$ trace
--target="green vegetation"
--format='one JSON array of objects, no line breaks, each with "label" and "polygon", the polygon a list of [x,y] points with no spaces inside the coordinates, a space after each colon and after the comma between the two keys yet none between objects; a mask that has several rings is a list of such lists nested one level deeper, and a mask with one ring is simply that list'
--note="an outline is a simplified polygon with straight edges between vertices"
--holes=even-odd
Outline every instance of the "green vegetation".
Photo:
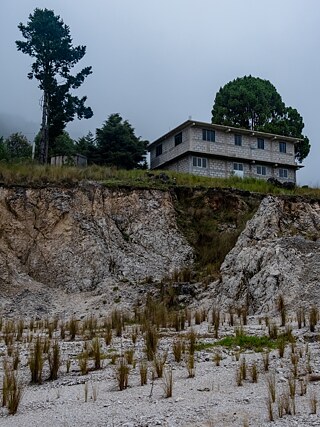
[{"label": "green vegetation", "polygon": [[296,155],[296,159],[301,162],[309,154],[310,148],[309,139],[301,133],[304,127],[303,119],[296,109],[290,107],[286,107],[276,89],[269,81],[249,75],[233,80],[220,89],[216,95],[212,112],[212,123],[248,129],[293,137],[301,139],[299,143],[295,145]]},{"label": "green vegetation", "polygon": [[85,107],[86,97],[79,98],[71,93],[74,89],[78,89],[82,84],[87,76],[92,73],[91,67],[85,67],[74,75],[71,74],[71,70],[84,56],[86,52],[86,46],[73,46],[69,27],[52,10],[36,8],[25,26],[22,22],[18,26],[25,41],[16,41],[17,50],[32,57],[34,61],[28,74],[28,79],[38,79],[40,91],[43,91],[41,132],[39,158],[40,163],[47,163],[49,153],[56,138],[62,134],[67,123],[73,120],[76,115],[78,119],[92,117],[93,113],[90,107]]},{"label": "green vegetation", "polygon": [[29,162],[23,163],[12,163],[0,162],[0,182],[8,185],[31,184],[77,184],[83,180],[94,180],[102,183],[107,186],[124,186],[160,189],[166,190],[171,188],[182,187],[203,189],[210,188],[226,188],[265,194],[287,195],[303,195],[307,196],[320,197],[320,190],[317,188],[297,188],[293,190],[280,189],[265,181],[248,178],[243,179],[235,177],[227,178],[213,178],[163,171],[170,179],[167,181],[162,181],[159,177],[163,172],[159,171],[150,173],[144,170],[125,170],[112,167],[91,166],[84,168],[78,168],[70,166],[52,167],[48,165],[44,166]]},{"label": "green vegetation", "polygon": [[[63,184],[75,185],[84,180],[94,180],[111,187],[120,186],[167,190],[180,187],[201,189],[218,188],[235,189],[243,191],[264,194],[309,196],[319,198],[320,194],[320,188],[309,188],[297,187],[293,190],[288,190],[276,187],[266,181],[252,178],[248,178],[242,179],[237,177],[223,178],[212,178],[178,173],[167,171],[160,171],[130,170],[118,169],[114,167],[92,166],[84,168],[78,168],[70,166],[54,167],[47,165],[43,166],[36,163],[28,162],[14,163],[0,162],[0,183],[7,185],[31,185]],[[169,177],[168,181],[160,179],[163,172]]]}]

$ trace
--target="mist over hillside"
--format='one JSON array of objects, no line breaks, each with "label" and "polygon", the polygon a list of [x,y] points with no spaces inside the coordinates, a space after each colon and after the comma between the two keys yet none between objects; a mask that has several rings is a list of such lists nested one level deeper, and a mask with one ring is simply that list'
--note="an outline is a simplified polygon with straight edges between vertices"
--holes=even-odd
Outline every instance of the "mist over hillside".
[{"label": "mist over hillside", "polygon": [[39,130],[40,126],[35,122],[28,121],[21,116],[0,112],[0,137],[2,136],[6,138],[13,133],[21,132],[22,134],[26,136],[31,143]]}]

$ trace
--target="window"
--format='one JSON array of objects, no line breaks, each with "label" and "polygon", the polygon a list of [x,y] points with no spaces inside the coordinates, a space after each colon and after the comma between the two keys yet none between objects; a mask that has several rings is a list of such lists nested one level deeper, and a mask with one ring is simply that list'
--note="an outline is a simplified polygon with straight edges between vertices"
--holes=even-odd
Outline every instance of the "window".
[{"label": "window", "polygon": [[235,145],[240,146],[242,145],[242,135],[238,134],[236,134],[234,135]]},{"label": "window", "polygon": [[282,178],[288,178],[288,171],[289,170],[280,168],[279,171],[279,177]]},{"label": "window", "polygon": [[207,166],[207,160],[206,158],[194,157],[193,158],[193,166],[195,167],[199,167],[206,168]]},{"label": "window", "polygon": [[257,148],[260,149],[264,150],[264,139],[262,138],[258,138],[257,141]]},{"label": "window", "polygon": [[241,163],[234,163],[233,167],[234,171],[243,171],[243,164]]},{"label": "window", "polygon": [[257,166],[257,174],[260,175],[264,175],[265,177],[266,173],[266,167],[264,166]]},{"label": "window", "polygon": [[175,143],[175,147],[176,146],[182,143],[182,132],[181,132],[177,134],[176,134],[174,138]]},{"label": "window", "polygon": [[162,144],[160,144],[156,146],[156,156],[160,156],[162,153]]},{"label": "window", "polygon": [[279,142],[279,151],[282,153],[286,153],[286,142]]},{"label": "window", "polygon": [[209,130],[203,129],[202,132],[202,139],[205,141],[215,142],[215,131],[213,130]]}]

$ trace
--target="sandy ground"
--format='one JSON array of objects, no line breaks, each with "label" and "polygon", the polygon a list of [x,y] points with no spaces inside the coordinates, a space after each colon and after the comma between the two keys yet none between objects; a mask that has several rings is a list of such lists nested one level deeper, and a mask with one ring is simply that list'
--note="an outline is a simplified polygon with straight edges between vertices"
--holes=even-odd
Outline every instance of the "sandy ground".
[{"label": "sandy ground", "polygon": [[[136,365],[130,369],[128,388],[119,392],[116,376],[116,365],[112,365],[109,358],[103,359],[103,368],[81,376],[76,355],[82,351],[83,343],[80,336],[73,342],[67,340],[60,343],[62,362],[58,379],[54,381],[45,381],[40,385],[30,385],[30,373],[27,361],[28,356],[27,343],[20,344],[21,359],[19,377],[24,384],[23,396],[17,414],[9,416],[6,408],[0,408],[0,423],[2,427],[37,426],[109,426],[145,427],[150,426],[216,426],[320,426],[320,418],[318,414],[310,414],[310,402],[313,397],[320,398],[320,381],[307,382],[307,394],[300,396],[300,382],[307,379],[307,358],[306,349],[310,354],[310,363],[313,375],[320,372],[320,346],[318,342],[306,343],[307,328],[300,330],[294,329],[293,333],[297,337],[296,352],[299,356],[298,375],[296,382],[295,405],[296,415],[285,415],[279,419],[277,399],[283,394],[288,394],[288,380],[292,368],[291,355],[292,350],[290,344],[286,348],[284,358],[279,358],[278,350],[273,350],[270,354],[270,364],[269,373],[264,372],[263,355],[252,351],[241,352],[240,361],[236,360],[237,349],[218,348],[223,358],[217,367],[212,359],[217,347],[196,351],[195,378],[189,378],[185,359],[179,363],[175,362],[172,351],[173,340],[179,335],[186,335],[188,331],[176,333],[172,331],[162,331],[159,346],[159,353],[168,352],[165,370],[173,369],[173,397],[165,398],[164,379],[158,378],[152,381],[151,377],[152,363],[149,362],[148,384],[140,386],[139,360],[144,357],[144,344],[142,336],[138,336],[136,344],[132,344],[130,326],[120,339],[115,337],[108,347],[101,338],[102,352],[107,355],[114,353],[122,354],[127,348],[134,348]],[[270,424],[267,406],[268,394],[267,377],[271,373],[275,373],[277,398],[273,406],[274,422]],[[198,336],[198,342],[214,342],[212,327],[206,321],[199,325],[192,325]],[[263,335],[266,330],[265,326],[258,324],[258,318],[252,317],[244,328],[247,334]],[[242,387],[236,385],[236,372],[242,358],[245,358],[248,369],[248,379],[243,381]],[[259,374],[257,383],[251,383],[249,372],[253,362],[257,363]],[[235,329],[225,324],[218,329],[220,337],[232,334]],[[0,345],[0,358],[5,359],[6,347],[2,339]],[[66,373],[66,361],[69,357],[71,361],[70,373]],[[45,362],[43,379],[48,376],[48,366]],[[0,378],[2,383],[3,367],[1,362]]]}]

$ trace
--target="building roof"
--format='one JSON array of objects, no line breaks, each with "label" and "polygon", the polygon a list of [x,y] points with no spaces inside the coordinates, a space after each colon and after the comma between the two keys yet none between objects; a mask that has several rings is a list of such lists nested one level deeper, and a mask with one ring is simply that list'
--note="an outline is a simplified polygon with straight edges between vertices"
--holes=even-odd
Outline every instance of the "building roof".
[{"label": "building roof", "polygon": [[225,132],[230,132],[258,137],[284,141],[287,142],[297,143],[303,140],[302,139],[286,136],[269,133],[257,131],[253,130],[222,125],[214,124],[191,120],[186,121],[170,131],[151,143],[148,147],[148,151],[150,151],[152,147],[166,139],[180,132],[185,128],[193,126],[198,127],[209,129],[218,130]]}]

